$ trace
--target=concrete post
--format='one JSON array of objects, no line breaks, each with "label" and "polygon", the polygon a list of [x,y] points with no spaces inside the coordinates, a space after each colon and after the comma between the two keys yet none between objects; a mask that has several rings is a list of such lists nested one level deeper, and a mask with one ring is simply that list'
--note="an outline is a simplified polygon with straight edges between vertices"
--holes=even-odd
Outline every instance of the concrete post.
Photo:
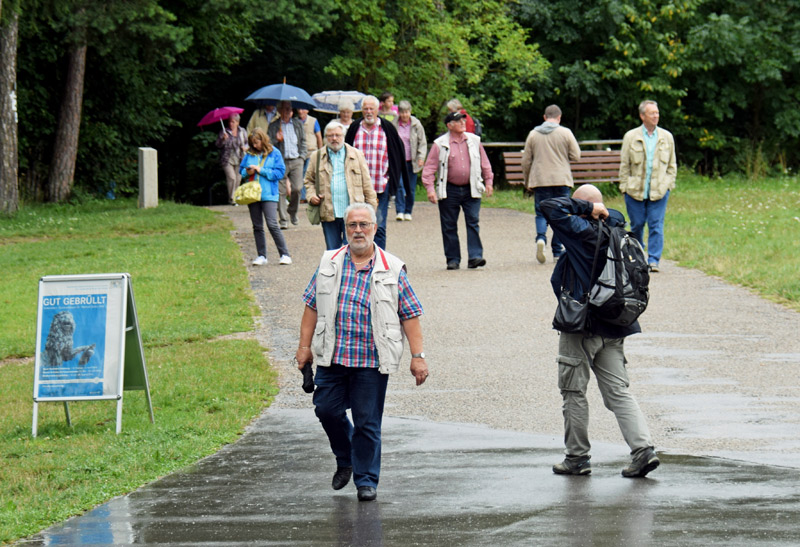
[{"label": "concrete post", "polygon": [[139,169],[139,208],[152,208],[158,206],[158,175],[157,152],[155,149],[147,147],[141,147],[138,149]]}]

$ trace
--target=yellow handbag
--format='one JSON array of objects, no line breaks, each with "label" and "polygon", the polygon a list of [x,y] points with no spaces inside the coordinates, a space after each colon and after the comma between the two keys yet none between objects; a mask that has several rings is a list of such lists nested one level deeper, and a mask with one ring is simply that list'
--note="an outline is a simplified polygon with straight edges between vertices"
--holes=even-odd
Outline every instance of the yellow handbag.
[{"label": "yellow handbag", "polygon": [[[257,179],[255,174],[250,177],[250,181],[238,187],[234,194],[234,200],[237,204],[244,205],[261,201],[262,189]],[[259,165],[259,172],[266,160],[267,155],[264,155]]]}]

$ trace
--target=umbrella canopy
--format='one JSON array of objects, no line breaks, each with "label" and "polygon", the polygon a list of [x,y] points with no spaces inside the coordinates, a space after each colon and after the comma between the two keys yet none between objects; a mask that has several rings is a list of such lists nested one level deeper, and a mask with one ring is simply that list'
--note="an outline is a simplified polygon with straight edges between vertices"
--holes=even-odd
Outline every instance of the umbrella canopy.
[{"label": "umbrella canopy", "polygon": [[361,100],[368,95],[357,91],[338,91],[326,91],[315,93],[312,97],[317,105],[314,110],[325,113],[338,114],[340,103],[344,100],[351,100],[355,106],[354,112],[361,111]]},{"label": "umbrella canopy", "polygon": [[316,108],[316,104],[309,94],[301,88],[284,83],[278,84],[274,84],[263,87],[257,90],[247,97],[245,100],[252,101],[262,104],[276,104],[280,101],[291,101],[293,108],[313,109]]},{"label": "umbrella canopy", "polygon": [[241,108],[226,106],[227,107],[216,108],[208,113],[198,122],[197,126],[209,125],[227,119],[234,114],[240,114],[245,110]]}]

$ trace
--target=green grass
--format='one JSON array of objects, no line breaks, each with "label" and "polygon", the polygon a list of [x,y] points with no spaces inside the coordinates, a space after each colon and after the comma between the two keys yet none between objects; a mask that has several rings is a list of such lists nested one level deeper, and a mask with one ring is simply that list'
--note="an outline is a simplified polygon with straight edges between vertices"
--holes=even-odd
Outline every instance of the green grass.
[{"label": "green grass", "polygon": [[[768,299],[800,312],[800,193],[800,177],[786,177],[755,180],[732,177],[714,180],[681,172],[675,189],[670,195],[665,225],[665,239],[664,258],[748,288]],[[521,188],[497,191],[492,198],[484,198],[483,205],[489,207],[502,207],[534,214],[534,199],[523,197]],[[625,212],[624,200],[613,187],[601,187],[604,193],[606,205]],[[527,231],[533,237],[533,223]]]},{"label": "green grass", "polygon": [[[276,380],[262,349],[254,340],[218,339],[221,335],[252,330],[255,307],[239,249],[230,236],[231,225],[224,217],[201,208],[162,203],[157,209],[139,210],[133,200],[73,206],[38,206],[23,209],[14,219],[0,219],[0,266],[4,272],[0,295],[0,391],[0,542],[6,542],[32,533],[192,463],[235,440],[276,394]],[[62,403],[40,403],[37,439],[31,437],[33,366],[38,280],[42,275],[130,272],[144,344],[156,423],[150,424],[143,392],[124,393],[122,434],[115,435],[115,401],[70,402],[72,428],[66,425]]]}]

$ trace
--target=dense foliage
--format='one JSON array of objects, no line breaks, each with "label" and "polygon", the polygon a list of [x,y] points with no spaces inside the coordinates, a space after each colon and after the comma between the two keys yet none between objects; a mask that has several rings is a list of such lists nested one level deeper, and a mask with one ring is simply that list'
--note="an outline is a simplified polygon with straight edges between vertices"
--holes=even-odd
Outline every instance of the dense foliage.
[{"label": "dense foliage", "polygon": [[[221,200],[224,187],[213,144],[216,128],[198,129],[195,125],[202,115],[216,106],[235,105],[252,109],[243,99],[256,88],[285,79],[310,91],[353,88],[374,93],[392,89],[398,99],[409,99],[432,137],[440,130],[445,100],[457,96],[483,122],[486,140],[521,141],[540,119],[545,106],[557,102],[565,112],[562,122],[574,130],[579,139],[614,139],[639,122],[636,107],[645,97],[659,101],[662,125],[675,133],[681,164],[705,173],[741,172],[753,176],[796,169],[800,160],[800,21],[797,3],[782,1],[750,2],[746,0],[525,0],[472,2],[468,0],[350,0],[279,0],[261,4],[237,0],[118,0],[101,3],[84,0],[20,0],[18,66],[20,189],[24,200],[44,197],[69,62],[67,48],[84,35],[88,48],[75,192],[136,191],[136,147],[153,146],[159,150],[161,195],[200,204]],[[6,2],[2,16],[7,22],[10,11]]]}]

